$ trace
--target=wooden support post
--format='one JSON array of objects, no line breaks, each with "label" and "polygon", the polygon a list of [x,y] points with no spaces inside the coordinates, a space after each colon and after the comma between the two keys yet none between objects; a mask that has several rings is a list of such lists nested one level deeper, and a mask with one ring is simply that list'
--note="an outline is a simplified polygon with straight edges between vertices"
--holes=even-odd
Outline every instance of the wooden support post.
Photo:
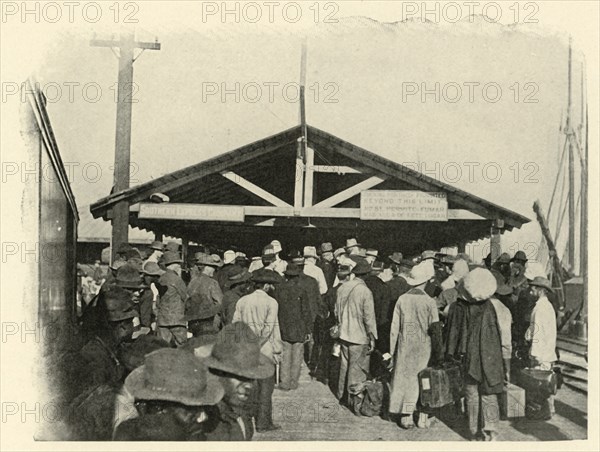
[{"label": "wooden support post", "polygon": [[182,239],[182,252],[183,268],[187,268],[188,259],[189,243],[189,239],[187,236],[183,236]]},{"label": "wooden support post", "polygon": [[163,240],[163,234],[159,232],[155,232],[154,236],[154,240],[157,241],[162,242]]},{"label": "wooden support post", "polygon": [[499,257],[501,253],[501,234],[504,227],[504,220],[498,219],[493,221],[491,228],[490,246],[491,258],[492,265]]},{"label": "wooden support post", "polygon": [[297,147],[298,145],[297,152],[295,170],[295,181],[294,204],[294,210],[299,212],[303,205],[304,168],[304,164],[302,154],[302,137],[298,139]]},{"label": "wooden support post", "polygon": [[304,207],[311,207],[313,202],[313,197],[314,165],[314,149],[307,147],[306,150],[305,180],[304,189]]},{"label": "wooden support post", "polygon": [[[120,48],[119,63],[117,105],[115,149],[114,176],[113,189],[115,193],[128,189],[130,180],[130,157],[133,77],[134,49],[138,48],[156,50],[160,50],[160,43],[144,43],[135,41],[132,32],[121,35],[120,41],[102,40],[92,40],[89,45],[104,47],[116,47]],[[129,213],[129,202],[121,201],[114,205],[112,219],[111,250],[112,257],[111,262],[115,260],[118,246],[124,243],[128,243]]]}]

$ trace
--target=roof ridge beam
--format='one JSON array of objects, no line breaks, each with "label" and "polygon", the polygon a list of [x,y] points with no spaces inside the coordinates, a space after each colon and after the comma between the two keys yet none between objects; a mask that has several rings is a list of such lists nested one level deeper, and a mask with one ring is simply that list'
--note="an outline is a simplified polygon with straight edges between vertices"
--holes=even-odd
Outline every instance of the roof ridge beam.
[{"label": "roof ridge beam", "polygon": [[232,171],[222,171],[220,174],[227,179],[239,186],[250,192],[256,196],[266,201],[275,206],[280,207],[292,207],[291,205],[282,200],[276,196],[270,193],[253,183],[244,178],[236,173]]},{"label": "roof ridge beam", "polygon": [[385,181],[386,177],[373,176],[336,194],[312,206],[315,208],[325,208],[332,207],[338,204],[359,194],[363,191],[371,188]]}]

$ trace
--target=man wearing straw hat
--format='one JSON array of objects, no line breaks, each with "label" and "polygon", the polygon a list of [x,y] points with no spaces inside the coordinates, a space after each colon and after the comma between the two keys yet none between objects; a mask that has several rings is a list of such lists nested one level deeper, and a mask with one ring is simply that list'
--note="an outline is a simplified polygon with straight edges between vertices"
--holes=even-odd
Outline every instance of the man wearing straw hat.
[{"label": "man wearing straw hat", "polygon": [[158,335],[168,343],[180,346],[187,340],[187,332],[185,316],[185,304],[188,298],[187,289],[181,277],[181,268],[182,260],[178,252],[168,251],[163,254],[163,262],[166,267],[166,271],[159,279],[158,283],[159,287],[159,302],[157,308],[157,327]]}]

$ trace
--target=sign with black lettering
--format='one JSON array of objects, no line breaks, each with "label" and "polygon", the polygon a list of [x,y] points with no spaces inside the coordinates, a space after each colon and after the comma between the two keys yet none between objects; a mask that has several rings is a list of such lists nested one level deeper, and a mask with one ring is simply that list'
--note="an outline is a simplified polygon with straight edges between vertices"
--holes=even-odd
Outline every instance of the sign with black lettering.
[{"label": "sign with black lettering", "polygon": [[409,221],[448,221],[448,206],[446,193],[440,192],[431,192],[395,190],[369,190],[361,192],[360,211],[360,220],[386,220]]}]

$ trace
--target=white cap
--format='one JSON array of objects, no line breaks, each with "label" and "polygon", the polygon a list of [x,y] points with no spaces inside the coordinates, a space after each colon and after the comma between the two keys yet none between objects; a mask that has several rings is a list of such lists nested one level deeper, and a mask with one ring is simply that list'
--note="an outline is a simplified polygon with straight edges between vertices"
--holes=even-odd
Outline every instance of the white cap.
[{"label": "white cap", "polygon": [[274,249],[275,253],[278,253],[282,251],[282,247],[280,242],[277,240],[273,240],[271,243],[271,245]]}]

